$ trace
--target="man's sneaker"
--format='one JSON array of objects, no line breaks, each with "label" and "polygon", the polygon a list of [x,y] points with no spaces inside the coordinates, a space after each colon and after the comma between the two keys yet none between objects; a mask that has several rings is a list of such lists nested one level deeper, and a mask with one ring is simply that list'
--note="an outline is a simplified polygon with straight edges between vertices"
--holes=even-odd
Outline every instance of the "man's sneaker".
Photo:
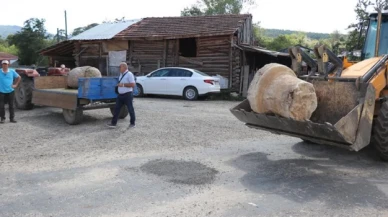
[{"label": "man's sneaker", "polygon": [[10,122],[13,123],[17,123],[17,121],[13,119],[11,119]]},{"label": "man's sneaker", "polygon": [[5,119],[3,118],[1,118],[0,122],[2,125],[5,121]]},{"label": "man's sneaker", "polygon": [[107,127],[114,129],[112,128],[116,128],[116,125],[114,125],[110,123],[106,125],[109,126]]},{"label": "man's sneaker", "polygon": [[128,127],[128,129],[131,129],[136,127],[136,125],[134,124],[130,124]]}]

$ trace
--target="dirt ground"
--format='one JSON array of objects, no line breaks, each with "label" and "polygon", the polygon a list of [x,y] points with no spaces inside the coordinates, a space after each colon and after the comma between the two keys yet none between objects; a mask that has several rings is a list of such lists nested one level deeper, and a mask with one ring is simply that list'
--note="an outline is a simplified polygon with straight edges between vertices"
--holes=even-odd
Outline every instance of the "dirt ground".
[{"label": "dirt ground", "polygon": [[60,109],[39,107],[31,111],[16,111],[17,124],[6,123],[0,127],[0,216],[102,216],[106,217],[127,216],[388,216],[388,164],[379,162],[370,148],[357,153],[333,147],[303,143],[299,139],[271,134],[247,128],[228,111],[237,102],[211,101],[190,102],[172,99],[143,98],[134,100],[138,127],[128,131],[129,117],[119,121],[118,129],[109,129],[104,125],[110,121],[111,115],[108,109],[86,111],[84,122],[76,126],[66,125]]}]

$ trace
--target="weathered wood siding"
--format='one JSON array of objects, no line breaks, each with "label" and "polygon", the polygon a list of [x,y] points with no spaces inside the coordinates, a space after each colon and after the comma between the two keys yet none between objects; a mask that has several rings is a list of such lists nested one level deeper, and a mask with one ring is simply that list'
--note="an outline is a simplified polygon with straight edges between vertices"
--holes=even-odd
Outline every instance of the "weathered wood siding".
[{"label": "weathered wood siding", "polygon": [[232,76],[232,85],[231,90],[234,91],[240,92],[240,88],[242,75],[242,68],[243,66],[241,62],[242,56],[242,51],[236,48],[233,48],[233,60],[232,65],[233,63]]},{"label": "weathered wood siding", "polygon": [[213,37],[197,38],[197,53],[196,57],[185,57],[179,56],[179,40],[175,40],[141,41],[130,41],[128,60],[135,68],[141,65],[141,70],[142,74],[146,74],[160,67],[169,66],[175,66],[193,68],[204,72],[210,75],[214,75],[218,74],[229,79],[230,75],[230,51],[231,43],[228,35],[221,37]]},{"label": "weathered wood siding", "polygon": [[131,41],[129,47],[129,54],[128,56],[130,65],[137,67],[141,64],[141,73],[146,74],[158,68],[158,62],[161,68],[162,66],[163,57],[164,49],[164,41],[161,40],[157,41]]},{"label": "weathered wood siding", "polygon": [[101,42],[99,41],[97,42],[81,42],[76,44],[74,52],[74,56],[76,61],[76,65],[79,66],[90,66],[98,68],[101,72],[103,76],[107,76],[107,63],[108,53],[103,51]]},{"label": "weathered wood siding", "polygon": [[[216,75],[220,75],[228,79],[232,91],[240,92],[241,76],[242,66],[241,62],[242,54],[241,50],[233,47],[233,43],[235,44],[239,43],[240,38],[237,36],[218,36],[214,37],[202,37],[196,39],[197,49],[196,57],[184,57],[179,54],[179,39],[150,41],[130,41],[128,53],[128,61],[133,67],[137,68],[141,65],[141,74],[146,74],[161,67],[172,67],[177,66],[182,67],[193,68],[204,72],[212,76]],[[247,36],[245,40],[251,40]]]},{"label": "weathered wood siding", "polygon": [[253,28],[252,21],[252,17],[247,19],[246,19],[242,26],[239,28],[238,35],[237,44],[246,44],[253,45],[254,39]]},{"label": "weathered wood siding", "polygon": [[197,57],[179,57],[178,65],[181,67],[185,67],[194,68],[198,70],[202,71],[210,75],[220,75],[229,79],[230,75],[230,51],[231,43],[228,35],[221,37],[206,37],[197,39]]}]

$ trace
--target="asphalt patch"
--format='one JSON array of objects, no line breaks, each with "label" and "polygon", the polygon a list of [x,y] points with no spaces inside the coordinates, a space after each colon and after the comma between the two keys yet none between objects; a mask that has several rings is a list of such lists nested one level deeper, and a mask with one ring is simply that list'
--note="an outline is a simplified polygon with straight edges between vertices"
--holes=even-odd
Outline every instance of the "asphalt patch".
[{"label": "asphalt patch", "polygon": [[218,171],[203,164],[197,162],[191,161],[162,160],[158,159],[149,162],[141,166],[141,170],[148,173],[162,177],[168,181],[176,184],[195,185],[200,185],[211,184],[215,179]]},{"label": "asphalt patch", "polygon": [[[371,161],[367,162],[354,159],[344,154],[342,158],[326,160],[327,159],[287,159],[271,160],[268,158],[269,154],[258,152],[243,155],[230,162],[234,166],[248,173],[240,178],[241,183],[249,190],[262,194],[276,194],[289,200],[304,204],[315,201],[322,201],[329,209],[337,209],[361,207],[372,207],[380,209],[388,209],[388,197],[383,191],[382,187],[377,185],[385,182],[388,178],[388,168],[381,164]],[[314,149],[307,145],[317,156],[319,151],[321,156],[326,156],[324,151],[318,146]]]}]

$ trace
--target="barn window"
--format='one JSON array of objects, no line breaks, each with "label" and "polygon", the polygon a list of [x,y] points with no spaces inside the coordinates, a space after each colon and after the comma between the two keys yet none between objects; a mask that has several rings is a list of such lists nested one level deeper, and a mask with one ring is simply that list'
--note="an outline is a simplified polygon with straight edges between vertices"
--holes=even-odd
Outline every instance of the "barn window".
[{"label": "barn window", "polygon": [[185,38],[179,40],[179,52],[181,56],[186,57],[196,57],[197,51],[197,46],[196,39],[194,38]]}]

